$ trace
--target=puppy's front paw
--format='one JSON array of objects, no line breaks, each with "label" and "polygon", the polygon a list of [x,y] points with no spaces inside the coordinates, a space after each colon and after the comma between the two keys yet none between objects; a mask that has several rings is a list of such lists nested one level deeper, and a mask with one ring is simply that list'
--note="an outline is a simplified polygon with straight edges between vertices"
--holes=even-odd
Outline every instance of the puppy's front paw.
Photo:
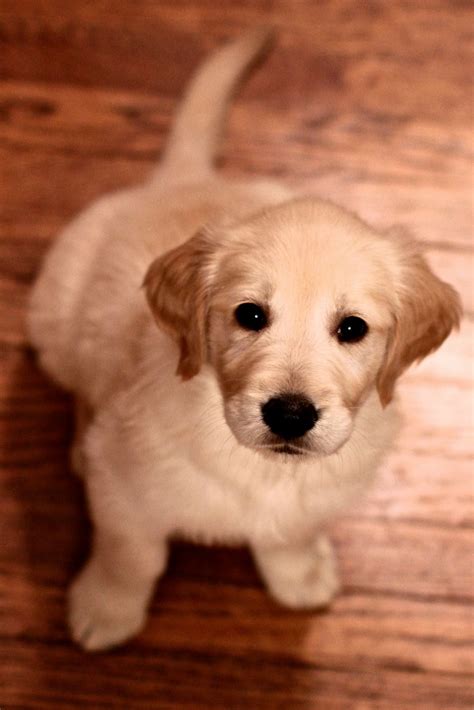
[{"label": "puppy's front paw", "polygon": [[72,584],[69,593],[69,615],[68,619],[72,637],[84,650],[91,651],[103,650],[121,644],[139,632],[145,622],[145,608],[142,602],[105,584],[95,570],[93,566],[89,563]]},{"label": "puppy's front paw", "polygon": [[321,608],[327,606],[340,589],[336,560],[331,544],[327,538],[321,535],[313,543],[310,547],[302,549],[281,548],[274,550],[256,551],[256,558],[257,564],[272,596],[283,605],[293,608]]}]

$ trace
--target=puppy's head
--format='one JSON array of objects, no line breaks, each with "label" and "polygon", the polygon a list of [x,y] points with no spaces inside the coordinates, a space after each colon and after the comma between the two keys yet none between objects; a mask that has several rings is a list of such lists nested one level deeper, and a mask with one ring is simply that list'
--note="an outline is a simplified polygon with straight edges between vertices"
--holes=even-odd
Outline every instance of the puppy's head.
[{"label": "puppy's head", "polygon": [[185,380],[197,374],[205,361],[214,369],[221,389],[226,421],[239,443],[271,455],[328,455],[337,451],[350,436],[358,409],[375,387],[384,406],[391,401],[396,380],[408,366],[438,348],[460,319],[460,305],[456,292],[433,274],[411,241],[398,235],[380,236],[355,217],[330,204],[314,200],[298,200],[261,213],[246,222],[218,233],[203,232],[157,259],[150,268],[145,281],[148,300],[158,324],[178,342],[180,353],[178,372]]}]

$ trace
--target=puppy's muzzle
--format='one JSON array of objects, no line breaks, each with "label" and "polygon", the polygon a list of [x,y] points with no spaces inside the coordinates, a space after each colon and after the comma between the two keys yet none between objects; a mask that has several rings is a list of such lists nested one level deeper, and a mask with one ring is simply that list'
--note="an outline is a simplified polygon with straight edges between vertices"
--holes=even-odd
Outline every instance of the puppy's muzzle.
[{"label": "puppy's muzzle", "polygon": [[301,437],[313,428],[318,418],[318,413],[314,405],[308,398],[303,395],[292,393],[270,398],[261,408],[262,416],[263,420],[271,432],[285,441],[289,441]]}]

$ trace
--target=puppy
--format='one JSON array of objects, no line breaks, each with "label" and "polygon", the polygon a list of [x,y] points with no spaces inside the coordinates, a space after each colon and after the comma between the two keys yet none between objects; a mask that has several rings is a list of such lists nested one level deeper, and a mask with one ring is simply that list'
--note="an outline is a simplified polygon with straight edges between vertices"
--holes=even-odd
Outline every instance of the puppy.
[{"label": "puppy", "polygon": [[244,70],[268,46],[268,32],[258,29],[220,50],[201,67],[184,98],[160,166],[143,185],[102,198],[69,225],[48,254],[32,295],[28,329],[44,370],[77,398],[78,428],[71,461],[85,483],[94,528],[92,555],[70,590],[69,622],[73,638],[87,650],[103,649],[125,641],[141,629],[155,583],[166,567],[169,540],[178,537],[209,543],[248,544],[271,596],[291,608],[327,606],[339,587],[333,551],[320,526],[368,485],[397,428],[392,399],[397,378],[411,364],[438,348],[461,318],[456,291],[433,275],[414,243],[402,236],[378,233],[355,216],[327,201],[299,196],[270,180],[224,181],[212,168],[227,102]]}]

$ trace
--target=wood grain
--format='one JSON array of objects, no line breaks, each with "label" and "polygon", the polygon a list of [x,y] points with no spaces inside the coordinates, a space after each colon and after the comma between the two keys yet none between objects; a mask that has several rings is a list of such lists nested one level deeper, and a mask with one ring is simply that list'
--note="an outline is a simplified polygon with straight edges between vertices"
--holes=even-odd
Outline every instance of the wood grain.
[{"label": "wood grain", "polygon": [[[80,1],[66,4],[57,0],[3,0],[0,10],[0,662],[1,708],[101,708],[373,710],[456,710],[473,708],[473,487],[472,482],[474,301],[472,247],[472,90],[471,3],[455,0],[376,2],[291,0],[164,0]],[[71,216],[100,194],[143,179],[159,155],[176,102],[193,67],[214,45],[250,26],[268,22],[278,30],[278,45],[267,64],[252,76],[233,106],[223,150],[223,170],[228,174],[269,174],[348,206],[380,227],[403,224],[424,242],[432,267],[460,290],[467,314],[461,329],[440,351],[407,374],[399,390],[406,423],[369,496],[331,525],[344,581],[343,593],[328,614],[292,613],[278,607],[266,595],[247,551],[175,545],[169,570],[158,588],[148,626],[138,640],[111,653],[88,657],[70,644],[64,624],[66,585],[87,554],[89,533],[80,483],[68,473],[68,447],[72,426],[71,402],[39,373],[27,344],[24,318],[30,286],[50,241]]]}]

